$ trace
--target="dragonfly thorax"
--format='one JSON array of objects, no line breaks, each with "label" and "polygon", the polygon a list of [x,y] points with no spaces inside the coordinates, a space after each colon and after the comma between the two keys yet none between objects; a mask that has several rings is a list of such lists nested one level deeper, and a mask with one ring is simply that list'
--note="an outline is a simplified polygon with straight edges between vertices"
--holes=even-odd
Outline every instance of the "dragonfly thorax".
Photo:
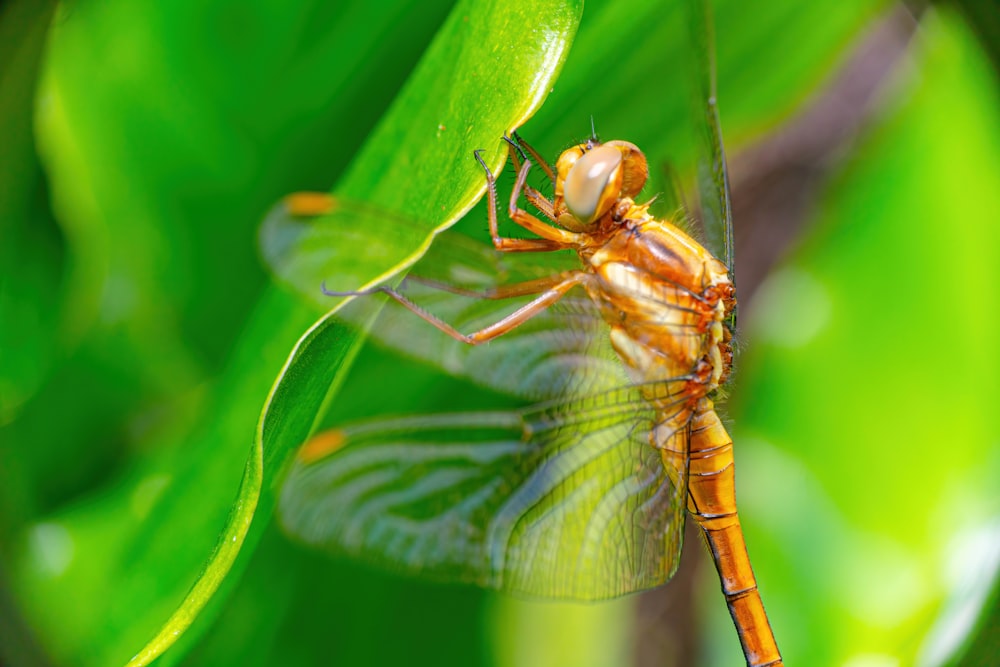
[{"label": "dragonfly thorax", "polygon": [[609,237],[596,252],[581,256],[595,276],[586,286],[611,329],[611,343],[634,381],[639,384],[668,382],[667,400],[673,405],[681,394],[691,406],[718,387],[728,373],[731,356],[724,322],[734,304],[732,284],[726,266],[684,232],[668,222],[655,219],[646,213],[645,206],[635,206],[631,214],[635,218]]}]

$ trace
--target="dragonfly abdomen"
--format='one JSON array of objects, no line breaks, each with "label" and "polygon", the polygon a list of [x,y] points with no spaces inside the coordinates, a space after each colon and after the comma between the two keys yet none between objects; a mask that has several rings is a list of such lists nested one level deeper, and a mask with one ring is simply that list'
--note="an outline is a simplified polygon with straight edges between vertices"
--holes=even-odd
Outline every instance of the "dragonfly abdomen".
[{"label": "dragonfly abdomen", "polygon": [[783,663],[767,618],[750,561],[736,506],[733,443],[715,410],[712,400],[703,397],[690,422],[688,485],[688,503],[689,513],[702,530],[719,574],[726,601],[740,638],[749,667],[781,667]]},{"label": "dragonfly abdomen", "polygon": [[657,412],[657,423],[649,435],[650,444],[658,450],[668,474],[687,478],[689,513],[702,529],[718,570],[726,601],[740,638],[749,667],[781,667],[783,663],[766,615],[750,562],[736,507],[733,444],[714,408],[710,395],[728,375],[732,358],[730,337],[723,323],[735,305],[735,291],[725,266],[684,233],[670,224],[648,219],[613,237],[604,249],[588,259],[598,279],[590,289],[611,328],[611,344],[647,400]]}]

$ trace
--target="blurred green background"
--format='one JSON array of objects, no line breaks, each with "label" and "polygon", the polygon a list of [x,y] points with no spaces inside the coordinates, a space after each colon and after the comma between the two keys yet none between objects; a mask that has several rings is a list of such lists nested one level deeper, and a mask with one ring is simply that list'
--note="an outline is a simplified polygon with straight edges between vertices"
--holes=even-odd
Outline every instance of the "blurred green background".
[{"label": "blurred green background", "polygon": [[[180,0],[170,3],[14,1],[0,6],[0,638],[0,662],[13,665],[124,665],[177,606],[216,541],[236,492],[261,408],[286,356],[316,315],[270,284],[256,247],[258,225],[271,205],[290,190],[329,190],[346,171],[452,11],[451,3]],[[719,100],[732,168],[742,329],[739,365],[728,410],[737,447],[740,502],[753,562],[775,632],[789,665],[995,665],[1000,518],[998,306],[994,287],[1000,275],[1000,98],[983,5],[902,8],[889,3],[773,0],[752,6],[721,0],[715,4]],[[743,662],[714,574],[696,540],[690,540],[679,577],[664,589],[594,606],[532,603],[482,591],[403,580],[306,551],[269,526],[240,560],[225,589],[161,664],[732,665]],[[671,3],[588,2],[553,93],[523,130],[548,156],[587,133],[592,114],[602,135],[656,147],[670,130],[628,91],[672,97],[673,74],[655,68]],[[422,369],[406,370],[385,353],[364,349],[348,380],[356,404],[376,393],[388,373],[422,388],[422,402],[448,396],[448,384]],[[486,214],[478,207],[465,224],[481,232]],[[345,399],[329,419],[361,411]]]}]

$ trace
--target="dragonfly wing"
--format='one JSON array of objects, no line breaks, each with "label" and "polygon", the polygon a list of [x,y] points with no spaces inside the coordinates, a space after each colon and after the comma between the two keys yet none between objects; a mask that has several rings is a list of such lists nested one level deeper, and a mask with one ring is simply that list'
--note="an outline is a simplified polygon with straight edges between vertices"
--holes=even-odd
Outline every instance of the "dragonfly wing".
[{"label": "dragonfly wing", "polygon": [[717,103],[714,36],[708,3],[694,2],[688,4],[691,46],[696,65],[693,69],[692,93],[695,99],[695,107],[700,112],[694,115],[699,125],[698,131],[700,143],[699,148],[697,188],[700,201],[701,220],[706,246],[715,256],[725,262],[733,276],[735,265],[735,253],[729,180]]},{"label": "dragonfly wing", "polygon": [[[610,343],[610,330],[594,302],[582,288],[577,288],[552,306],[485,345],[472,346],[445,335],[406,309],[392,302],[385,304],[359,299],[348,306],[341,314],[358,324],[372,320],[372,309],[381,308],[379,318],[368,334],[383,346],[430,364],[452,375],[512,396],[534,401],[595,394],[628,384],[631,379]],[[577,268],[580,262],[574,254],[537,256],[509,255],[502,257],[467,239],[444,236],[437,238],[425,257],[413,269],[413,273],[443,283],[458,283],[484,291],[500,285],[514,283]],[[467,334],[497,322],[535,296],[530,295],[512,299],[497,300],[472,298],[409,279],[400,288],[419,307]],[[662,303],[663,329],[678,337],[696,335],[690,328],[680,329],[667,314],[678,304]],[[468,251],[463,246],[469,243],[483,255]],[[537,260],[545,258],[546,266],[539,268]]]},{"label": "dragonfly wing", "polygon": [[587,600],[605,599],[661,584],[671,577],[680,553],[686,482],[681,472],[667,471],[648,439],[654,415],[632,387],[567,402],[551,402],[521,411],[437,415],[374,422],[341,430],[328,456],[304,455],[294,466],[283,489],[279,512],[284,528],[305,542],[399,571],[445,580],[459,580],[534,597]]},{"label": "dragonfly wing", "polygon": [[[357,297],[337,314],[364,327],[377,309],[380,315],[368,332],[375,342],[458,377],[536,405],[519,411],[414,416],[346,426],[307,443],[283,486],[279,511],[285,530],[307,543],[393,569],[444,580],[462,580],[535,597],[595,600],[656,586],[670,578],[678,558],[684,517],[686,473],[666,468],[648,438],[656,417],[610,345],[608,326],[584,290],[574,290],[555,305],[487,344],[472,347],[445,335],[408,309],[375,296]],[[501,255],[458,234],[439,236],[400,290],[423,309],[467,334],[499,320],[535,295],[497,300],[470,295],[580,267],[575,254]]]},{"label": "dragonfly wing", "polygon": [[408,263],[410,253],[426,244],[433,232],[432,223],[415,221],[405,216],[356,201],[319,193],[296,193],[275,204],[261,225],[259,243],[263,260],[279,282],[291,289],[322,310],[330,310],[337,302],[323,293],[323,284],[334,290],[356,290],[377,283],[402,269]]}]

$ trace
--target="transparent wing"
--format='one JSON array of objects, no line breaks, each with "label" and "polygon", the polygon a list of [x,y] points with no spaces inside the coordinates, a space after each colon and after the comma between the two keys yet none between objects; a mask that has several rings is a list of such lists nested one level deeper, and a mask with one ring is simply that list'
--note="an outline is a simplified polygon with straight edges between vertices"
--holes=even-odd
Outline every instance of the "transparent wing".
[{"label": "transparent wing", "polygon": [[[629,382],[608,342],[607,328],[583,291],[573,291],[555,307],[486,345],[471,346],[447,337],[399,305],[374,296],[357,297],[339,313],[384,346],[433,365],[455,377],[460,377],[510,395],[536,401],[564,396],[574,384],[598,391]],[[424,310],[467,333],[497,321],[530,300],[533,296],[495,300],[478,296],[500,286],[519,283],[579,268],[579,260],[573,252],[517,254],[495,252],[491,247],[453,231],[436,236],[433,243],[399,289]],[[324,199],[316,208],[330,209],[314,215],[291,212],[287,201],[278,204],[269,215],[261,231],[262,252],[274,275],[284,284],[327,311],[338,301],[323,294],[323,287],[347,291],[363,287],[361,271],[352,268],[365,261],[346,261],[337,253],[337,235],[362,233],[377,220],[399,229],[402,236],[422,233],[419,222],[368,204],[316,195]],[[470,292],[464,296],[448,290],[452,286]],[[368,325],[379,314],[377,326]]]},{"label": "transparent wing", "polygon": [[[603,599],[664,583],[672,575],[679,554],[685,508],[686,472],[665,466],[649,437],[658,422],[666,423],[673,414],[655,414],[643,394],[681,395],[687,376],[650,386],[635,386],[610,344],[608,326],[586,292],[577,288],[557,304],[487,344],[471,347],[438,331],[412,311],[374,294],[356,297],[337,313],[364,330],[376,342],[448,373],[534,405],[517,411],[419,415],[344,426],[306,443],[283,488],[279,512],[285,529],[300,539],[333,552],[352,555],[394,569],[442,579],[463,580],[541,598]],[[454,232],[440,235],[398,289],[422,309],[467,334],[498,321],[534,297],[533,293],[509,299],[488,299],[504,287],[580,268],[575,252],[503,254]],[[261,230],[265,258],[280,280],[327,309],[337,302],[322,294],[321,285],[344,291],[365,287],[351,269],[357,260],[337,256],[337,238],[387,224],[401,235],[420,233],[423,225],[374,207],[320,195],[317,200],[286,201],[276,207]],[[671,327],[668,309],[682,306],[650,303],[649,313],[664,309],[663,328]],[[672,447],[686,451],[687,433],[677,432]],[[382,412],[398,412],[397,404],[386,396]],[[676,329],[674,336],[705,334]]]},{"label": "transparent wing", "polygon": [[[486,345],[470,346],[448,337],[407,309],[375,296],[357,297],[340,312],[359,327],[380,312],[368,335],[380,344],[460,378],[536,405],[516,410],[385,418],[330,431],[307,443],[284,485],[278,513],[287,532],[308,543],[391,569],[437,579],[465,581],[535,597],[593,600],[607,598],[661,584],[671,577],[680,551],[684,512],[685,473],[666,468],[648,437],[659,418],[642,397],[642,391],[680,392],[686,377],[655,388],[634,386],[610,344],[607,326],[589,297],[582,290]],[[575,254],[553,253],[532,256],[500,254],[455,233],[440,236],[399,289],[420,306],[466,333],[496,321],[533,296],[496,300],[474,296],[498,286],[529,280],[579,266]],[[387,387],[385,412],[398,411]],[[676,434],[677,446],[685,446],[687,433]]]},{"label": "transparent wing", "polygon": [[717,257],[723,260],[730,269],[730,275],[735,278],[735,252],[728,175],[718,117],[718,111],[714,95],[706,98],[705,107],[706,119],[705,134],[706,150],[698,165],[698,186],[701,205],[701,222],[705,238],[706,247]]},{"label": "transparent wing", "polygon": [[277,203],[268,213],[259,231],[259,243],[263,259],[277,280],[323,310],[330,310],[337,302],[322,294],[323,283],[337,290],[357,289],[380,281],[399,269],[413,251],[423,245],[434,229],[430,223],[413,220],[402,215],[355,201],[342,199],[323,193],[296,193]]},{"label": "transparent wing", "polygon": [[692,92],[696,109],[694,116],[698,125],[699,142],[697,172],[697,185],[700,202],[702,228],[706,247],[729,267],[730,273],[735,282],[735,251],[729,182],[717,102],[714,35],[709,3],[697,0],[686,4],[690,19],[691,52],[696,60],[692,80]]},{"label": "transparent wing", "polygon": [[[384,346],[433,365],[452,375],[512,396],[531,401],[553,399],[604,391],[630,382],[610,345],[607,328],[587,294],[578,289],[565,296],[560,302],[515,329],[483,345],[471,346],[442,334],[396,303],[388,303],[370,335]],[[437,281],[465,279],[460,283],[480,292],[492,289],[492,279],[507,285],[558,273],[560,260],[565,260],[567,268],[578,264],[576,257],[547,257],[549,268],[533,265],[519,257],[498,257],[493,252],[457,236],[440,238],[400,288],[424,309],[467,334],[499,320],[531,300],[532,296],[495,300],[458,295],[422,282],[425,278]],[[359,301],[345,315],[363,322],[362,309],[371,307]],[[486,272],[472,280],[472,271]],[[495,257],[492,266],[486,263],[489,256]]]},{"label": "transparent wing", "polygon": [[603,599],[659,585],[671,577],[680,554],[684,509],[678,490],[686,488],[686,480],[674,470],[668,475],[657,450],[648,443],[653,417],[634,387],[581,398],[545,404],[521,411],[441,415],[378,421],[343,429],[333,436],[333,452],[314,461],[315,450],[307,450],[294,466],[283,489],[279,512],[284,527],[298,538],[332,552],[351,555],[388,568],[432,578],[463,581],[535,597],[588,600]]}]

